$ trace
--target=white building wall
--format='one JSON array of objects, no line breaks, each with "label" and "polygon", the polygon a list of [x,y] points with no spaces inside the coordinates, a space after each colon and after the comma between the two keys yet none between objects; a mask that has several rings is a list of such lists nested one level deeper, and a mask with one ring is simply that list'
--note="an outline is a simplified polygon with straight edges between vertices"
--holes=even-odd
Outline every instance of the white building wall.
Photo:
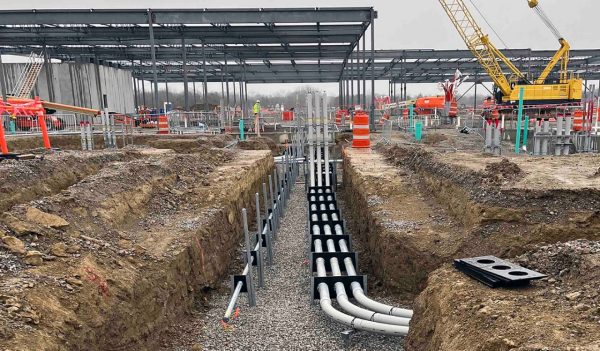
[{"label": "white building wall", "polygon": [[[66,63],[53,63],[51,68],[54,91],[54,102],[96,109],[100,108],[100,96],[97,83],[95,65],[91,63],[79,63],[70,62]],[[111,112],[130,113],[135,113],[133,83],[131,71],[103,66],[98,66],[102,93],[107,95],[108,107]],[[7,91],[11,92],[25,66],[21,63],[4,63],[7,80]],[[49,93],[47,81],[46,66],[43,66],[37,82],[32,92],[33,96],[39,96],[44,100],[49,100]]]}]

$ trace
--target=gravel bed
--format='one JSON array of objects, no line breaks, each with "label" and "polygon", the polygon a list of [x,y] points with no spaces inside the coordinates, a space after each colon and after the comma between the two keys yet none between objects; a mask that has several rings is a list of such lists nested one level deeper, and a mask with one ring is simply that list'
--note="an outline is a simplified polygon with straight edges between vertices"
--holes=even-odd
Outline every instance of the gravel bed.
[{"label": "gravel bed", "polygon": [[[230,296],[226,293],[208,300],[208,310],[201,316],[203,329],[193,349],[216,350],[320,350],[325,349],[342,350],[402,350],[403,339],[396,337],[389,337],[359,332],[353,335],[351,341],[345,345],[342,339],[340,333],[348,328],[329,319],[321,310],[316,300],[312,305],[309,297],[310,277],[307,255],[308,239],[306,235],[306,208],[307,204],[302,185],[298,185],[297,190],[293,192],[274,247],[274,265],[265,272],[265,287],[257,290],[257,307],[248,308],[246,296],[242,295],[239,301],[240,315],[229,323],[228,331],[219,323]],[[176,348],[176,350],[185,350],[185,348]]]}]

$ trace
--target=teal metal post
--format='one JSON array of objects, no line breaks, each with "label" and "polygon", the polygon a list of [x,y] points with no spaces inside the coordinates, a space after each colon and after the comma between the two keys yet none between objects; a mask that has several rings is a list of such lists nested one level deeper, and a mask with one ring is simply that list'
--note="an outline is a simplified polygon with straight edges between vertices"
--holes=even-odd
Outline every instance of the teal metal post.
[{"label": "teal metal post", "polygon": [[518,116],[516,132],[515,145],[515,154],[519,154],[520,152],[521,140],[521,133],[523,114],[523,107],[524,89],[525,88],[521,87],[519,93],[519,99]]},{"label": "teal metal post", "polygon": [[422,123],[421,121],[417,121],[415,127],[415,137],[416,141],[421,141],[422,139]]},{"label": "teal metal post", "polygon": [[244,129],[244,121],[245,120],[241,119],[239,121],[239,128],[240,136],[240,140],[243,141],[245,140]]},{"label": "teal metal post", "polygon": [[409,106],[409,132],[412,133],[414,132],[414,106],[415,105],[411,104]]},{"label": "teal metal post", "polygon": [[16,134],[16,125],[15,120],[14,118],[10,118],[9,126],[9,130],[10,134]]},{"label": "teal metal post", "polygon": [[530,122],[529,116],[525,116],[525,121],[523,131],[523,149],[526,150],[527,150],[528,132],[529,124],[529,120]]}]

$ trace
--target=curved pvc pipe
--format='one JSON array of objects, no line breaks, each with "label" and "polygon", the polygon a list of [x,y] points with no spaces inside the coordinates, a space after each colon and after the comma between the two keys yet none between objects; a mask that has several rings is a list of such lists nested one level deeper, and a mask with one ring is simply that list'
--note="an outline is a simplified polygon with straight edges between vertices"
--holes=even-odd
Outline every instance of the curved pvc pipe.
[{"label": "curved pvc pipe", "polygon": [[[384,314],[365,309],[355,305],[350,302],[343,283],[336,283],[335,285],[336,299],[343,310],[353,315],[367,320],[389,324],[408,326],[411,318],[406,318]],[[330,263],[333,276],[340,276],[342,275],[338,259],[334,257],[330,259]],[[335,252],[335,245],[333,240],[329,239],[327,242],[327,247],[329,252]],[[317,271],[319,275],[319,266],[323,266],[322,269],[324,274],[324,263],[322,258],[320,263],[318,258],[317,263]],[[315,244],[315,252],[322,252],[322,246],[319,241],[319,245]],[[330,226],[325,226],[326,231]],[[348,273],[350,275],[356,275],[356,273],[352,274]]]},{"label": "curved pvc pipe", "polygon": [[334,308],[332,305],[328,287],[325,283],[318,284],[318,290],[320,298],[320,305],[323,311],[335,321],[348,326],[354,329],[359,330],[388,335],[405,336],[408,334],[408,327],[381,323],[369,321],[351,316],[341,312]]},{"label": "curved pvc pipe", "polygon": [[[320,305],[323,311],[335,321],[353,328],[353,329],[389,335],[406,336],[408,333],[409,328],[406,326],[387,324],[354,317],[339,311],[333,307],[330,296],[328,287],[325,283],[321,283],[317,287],[319,294]],[[317,276],[326,276],[325,264],[323,258],[317,258]],[[314,240],[315,252],[322,252],[322,243],[320,239]],[[346,294],[338,296],[338,302],[340,301],[340,296],[343,301]],[[328,240],[328,242],[333,242],[333,240]],[[337,285],[336,287],[336,295],[337,293]]]},{"label": "curved pvc pipe", "polygon": [[[367,297],[362,288],[358,282],[353,282],[351,285],[354,298],[363,306],[369,309],[380,313],[398,317],[409,318],[413,317],[413,311],[409,309],[405,309],[396,307],[378,302]],[[355,269],[351,259],[347,257],[344,261],[346,271],[349,276],[356,275]],[[347,243],[343,239],[339,241],[339,245],[342,252],[348,252]]]}]

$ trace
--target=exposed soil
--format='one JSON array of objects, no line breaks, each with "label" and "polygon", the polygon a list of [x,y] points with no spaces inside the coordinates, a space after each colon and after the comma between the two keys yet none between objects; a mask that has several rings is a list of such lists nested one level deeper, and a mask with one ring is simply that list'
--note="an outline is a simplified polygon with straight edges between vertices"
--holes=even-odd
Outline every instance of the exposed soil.
[{"label": "exposed soil", "polygon": [[237,148],[245,150],[271,150],[274,155],[278,155],[282,150],[272,139],[265,137],[253,137],[246,140],[238,142]]},{"label": "exposed soil", "polygon": [[35,159],[26,161],[6,160],[0,163],[0,212],[4,212],[14,205],[32,200],[39,197],[55,194],[80,181],[84,178],[96,173],[107,163],[130,160],[140,157],[140,153],[134,150],[127,151],[83,153],[79,152],[64,152],[41,155]]},{"label": "exposed soil", "polygon": [[448,265],[434,272],[429,278],[427,287],[416,300],[415,311],[406,345],[406,350],[425,351],[443,351],[568,350],[600,350],[600,295],[598,289],[600,278],[600,243],[583,240],[540,247],[516,258],[514,262],[549,275],[547,279],[533,282],[529,287],[514,289],[491,289],[467,277]]},{"label": "exposed soil", "polygon": [[[161,135],[149,134],[133,134],[133,140],[135,145],[145,145],[159,148],[164,147],[174,149],[178,152],[195,152],[191,150],[206,147],[214,147],[223,148],[235,140],[235,137],[228,135],[208,135],[199,137],[195,135]],[[20,136],[18,137],[12,137],[7,139],[8,148],[12,152],[18,152],[22,153],[40,149],[43,147],[41,137],[37,136]],[[64,150],[81,150],[81,140],[79,135],[51,135],[50,139],[53,148],[58,148]],[[100,150],[104,148],[103,136],[100,133],[94,136],[94,146],[95,150]],[[123,141],[122,136],[117,133],[116,138],[118,147],[122,147]]]},{"label": "exposed soil", "polygon": [[[0,173],[4,177],[3,194],[15,199],[3,205],[11,210],[0,217],[0,233],[3,248],[0,253],[0,349],[21,350],[123,350],[152,349],[163,328],[178,319],[223,278],[241,237],[241,208],[253,204],[251,195],[273,167],[273,158],[265,151],[228,151],[200,145],[200,152],[192,153],[185,142],[174,140],[170,146],[183,148],[181,152],[143,148],[128,152],[58,153],[41,160],[25,161],[17,166],[3,163],[0,167],[15,167]],[[31,191],[22,185],[35,181],[37,177],[48,178],[39,190]],[[68,179],[58,185],[52,181],[63,177]],[[66,157],[70,163],[61,162]]]},{"label": "exposed soil", "polygon": [[[348,207],[351,231],[367,250],[369,255],[361,255],[362,263],[368,258],[369,272],[382,286],[409,301],[422,291],[416,302],[415,313],[407,343],[407,350],[598,350],[600,337],[597,288],[600,284],[598,246],[600,238],[600,183],[591,180],[597,168],[600,157],[592,155],[575,155],[570,157],[522,158],[509,157],[502,159],[469,152],[456,152],[406,144],[373,151],[344,149],[344,198]],[[510,259],[552,276],[527,288],[515,290],[489,289],[451,268],[452,258],[492,255]]]},{"label": "exposed soil", "polygon": [[448,140],[448,138],[446,135],[439,133],[433,133],[429,134],[426,134],[423,138],[423,143],[427,145],[435,145],[439,144],[444,141]]}]

